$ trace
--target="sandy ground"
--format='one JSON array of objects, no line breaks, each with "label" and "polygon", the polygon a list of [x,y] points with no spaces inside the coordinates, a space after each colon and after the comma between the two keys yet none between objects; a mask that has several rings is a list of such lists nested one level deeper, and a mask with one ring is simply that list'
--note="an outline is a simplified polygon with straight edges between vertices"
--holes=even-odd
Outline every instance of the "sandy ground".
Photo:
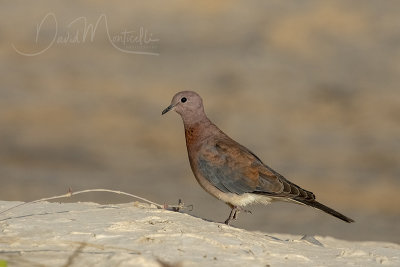
[{"label": "sandy ground", "polygon": [[[185,214],[156,208],[139,202],[132,203],[103,205],[92,203],[53,203],[44,202],[22,206],[0,215],[0,260],[6,261],[11,266],[382,266],[400,266],[400,246],[392,243],[378,242],[350,242],[329,237],[284,235],[275,233],[252,232],[218,223],[211,222]],[[1,201],[0,211],[21,203]]]}]

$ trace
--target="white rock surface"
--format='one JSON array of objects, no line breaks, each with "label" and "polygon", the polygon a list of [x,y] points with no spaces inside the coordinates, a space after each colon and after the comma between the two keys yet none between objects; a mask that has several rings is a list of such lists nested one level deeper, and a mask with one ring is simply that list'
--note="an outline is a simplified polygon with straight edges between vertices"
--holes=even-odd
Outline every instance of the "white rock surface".
[{"label": "white rock surface", "polygon": [[[174,266],[377,266],[400,266],[400,248],[398,244],[378,242],[350,242],[327,237],[305,237],[280,234],[270,234],[258,232],[251,232],[217,223],[209,222],[186,214],[153,208],[139,202],[116,205],[103,205],[92,203],[70,203],[64,204],[43,202],[35,204],[28,204],[0,215],[0,260],[5,260],[9,266],[162,266],[162,263]],[[0,211],[20,203],[2,201],[0,205]]]}]

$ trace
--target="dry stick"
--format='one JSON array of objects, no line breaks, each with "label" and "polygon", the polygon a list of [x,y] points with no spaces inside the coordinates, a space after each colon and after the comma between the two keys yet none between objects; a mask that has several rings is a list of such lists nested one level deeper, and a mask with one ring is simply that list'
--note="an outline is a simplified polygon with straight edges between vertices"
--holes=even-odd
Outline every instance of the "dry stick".
[{"label": "dry stick", "polygon": [[[70,189],[68,193],[62,195],[50,197],[23,203],[17,205],[0,212],[0,214],[2,214],[6,212],[21,206],[28,204],[33,204],[38,202],[52,200],[62,198],[72,197],[74,195],[90,192],[108,192],[120,194],[125,195],[142,200],[143,201],[156,206],[157,208],[162,209],[166,208],[166,205],[161,205],[153,202],[144,198],[128,193],[125,192],[106,189],[87,189],[89,190],[85,190],[74,192],[73,193]],[[179,210],[180,207],[181,209],[183,205],[184,204],[180,202],[178,206],[170,206],[168,207],[176,208]]]}]

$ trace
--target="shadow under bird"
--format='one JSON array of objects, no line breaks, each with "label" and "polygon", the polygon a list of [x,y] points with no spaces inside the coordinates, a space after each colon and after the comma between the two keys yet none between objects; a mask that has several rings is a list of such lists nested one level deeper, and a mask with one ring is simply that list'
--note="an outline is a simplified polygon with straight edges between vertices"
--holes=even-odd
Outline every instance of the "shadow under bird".
[{"label": "shadow under bird", "polygon": [[259,203],[266,204],[279,200],[306,205],[318,209],[349,223],[354,221],[342,214],[316,201],[315,195],[311,192],[306,190],[291,182],[265,164],[251,151],[235,141],[228,136],[209,120],[204,111],[202,99],[196,92],[188,91],[183,91],[176,94],[167,108],[162,111],[162,115],[174,109],[183,119],[187,149],[191,168],[195,177],[202,188],[215,197],[229,205],[232,210],[224,223],[228,224],[237,217],[238,212],[243,211],[246,205]]}]

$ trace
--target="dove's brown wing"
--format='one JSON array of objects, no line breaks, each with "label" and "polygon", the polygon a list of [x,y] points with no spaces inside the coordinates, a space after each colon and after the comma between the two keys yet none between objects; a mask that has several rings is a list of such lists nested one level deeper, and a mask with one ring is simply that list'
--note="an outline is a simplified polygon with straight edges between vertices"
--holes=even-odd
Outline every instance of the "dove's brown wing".
[{"label": "dove's brown wing", "polygon": [[[198,166],[202,176],[221,191],[227,193],[234,193],[240,195],[246,193],[256,191],[259,181],[259,173],[258,169],[260,164],[256,157],[250,153],[243,147],[230,140],[219,140],[214,143],[209,144],[200,150],[198,161]],[[280,191],[282,186],[277,179],[271,178],[265,185],[271,192]]]},{"label": "dove's brown wing", "polygon": [[213,146],[209,146],[201,151],[198,162],[199,170],[206,179],[221,191],[227,193],[234,193],[240,195],[246,193],[252,193],[263,194],[274,197],[297,198],[311,200],[315,199],[313,194],[288,181],[284,177],[267,166],[253,153],[249,150],[231,139],[224,138],[216,141]]}]

